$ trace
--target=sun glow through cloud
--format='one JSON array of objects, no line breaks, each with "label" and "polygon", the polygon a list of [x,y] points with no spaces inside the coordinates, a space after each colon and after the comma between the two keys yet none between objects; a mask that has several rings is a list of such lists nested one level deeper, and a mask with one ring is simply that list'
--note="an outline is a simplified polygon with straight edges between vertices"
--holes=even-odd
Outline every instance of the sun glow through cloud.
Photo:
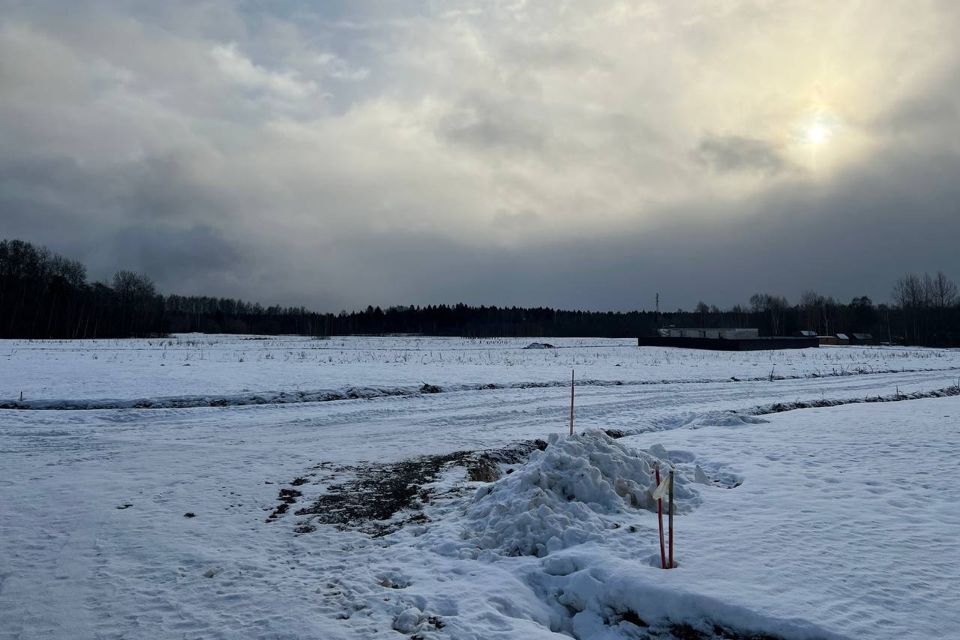
[{"label": "sun glow through cloud", "polygon": [[810,147],[819,147],[835,140],[840,128],[840,123],[838,118],[830,107],[826,106],[822,101],[818,100],[816,104],[797,125],[797,139],[802,145]]},{"label": "sun glow through cloud", "polygon": [[809,126],[805,134],[805,139],[807,143],[816,146],[818,146],[828,142],[831,137],[831,132],[828,127],[821,123],[817,122]]},{"label": "sun glow through cloud", "polygon": [[798,165],[814,170],[820,174],[856,156],[862,148],[845,130],[842,123],[835,111],[819,101],[816,105],[795,121],[792,128],[791,140],[794,158]]}]

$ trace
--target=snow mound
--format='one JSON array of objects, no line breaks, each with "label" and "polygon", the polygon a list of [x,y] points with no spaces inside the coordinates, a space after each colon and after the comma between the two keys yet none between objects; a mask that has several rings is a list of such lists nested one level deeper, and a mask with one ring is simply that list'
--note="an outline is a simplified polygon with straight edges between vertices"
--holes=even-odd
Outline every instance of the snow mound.
[{"label": "snow mound", "polygon": [[557,348],[553,345],[554,344],[537,342],[533,342],[522,348],[528,350],[553,349]]},{"label": "snow mound", "polygon": [[707,427],[740,427],[758,424],[769,423],[766,419],[744,413],[727,411],[707,411],[703,412],[684,412],[677,415],[659,419],[655,424],[658,428],[663,430],[683,428],[696,429]]},{"label": "snow mound", "polygon": [[842,637],[803,619],[772,617],[717,598],[686,591],[682,586],[668,581],[594,549],[566,551],[543,560],[545,575],[533,579],[547,596],[573,614],[570,629],[574,637],[595,640],[625,640],[629,638],[674,638],[758,640],[842,640]]},{"label": "snow mound", "polygon": [[[614,440],[601,431],[588,431],[572,436],[552,435],[545,451],[535,453],[525,465],[504,478],[479,490],[467,512],[468,529],[466,536],[480,549],[496,550],[507,555],[531,555],[542,557],[558,550],[600,538],[604,530],[613,526],[608,517],[636,508],[656,511],[656,503],[650,494],[655,487],[654,465],[659,464],[662,470],[669,469],[669,462],[646,452],[633,450]],[[699,504],[699,495],[684,476],[678,473],[675,479],[675,513],[684,513]]]}]

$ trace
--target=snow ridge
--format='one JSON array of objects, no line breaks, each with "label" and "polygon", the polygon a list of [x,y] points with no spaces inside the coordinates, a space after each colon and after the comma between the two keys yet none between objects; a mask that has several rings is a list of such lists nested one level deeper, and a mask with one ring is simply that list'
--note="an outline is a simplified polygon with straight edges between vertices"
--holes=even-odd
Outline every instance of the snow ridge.
[{"label": "snow ridge", "polygon": [[[279,391],[221,395],[191,395],[121,399],[14,399],[0,400],[0,410],[102,410],[125,409],[167,409],[308,403],[473,391],[552,388],[561,388],[570,385],[567,380],[541,382],[487,383],[470,383],[442,386],[426,383],[419,386],[353,386],[342,389]],[[635,381],[587,379],[576,380],[577,387],[604,387],[735,383],[744,382],[766,382],[904,373],[937,372],[960,370],[957,366],[937,369],[900,369],[878,370],[860,368],[822,373],[817,372],[793,376],[771,375],[761,377],[716,379],[701,378],[685,379],[640,380]],[[944,395],[927,395],[907,394],[893,399],[909,399],[925,397],[944,397]],[[829,404],[808,406],[833,406],[857,401],[842,400]],[[859,402],[876,402],[878,399],[864,399]],[[933,393],[947,392],[951,387]]]},{"label": "snow ridge", "polygon": [[766,415],[802,409],[833,407],[851,404],[896,402],[903,401],[960,396],[960,385],[954,385],[949,387],[927,391],[921,391],[905,393],[897,393],[884,396],[880,395],[861,398],[837,399],[824,399],[808,401],[798,401],[782,403],[776,403],[756,407],[748,412],[752,415]]}]

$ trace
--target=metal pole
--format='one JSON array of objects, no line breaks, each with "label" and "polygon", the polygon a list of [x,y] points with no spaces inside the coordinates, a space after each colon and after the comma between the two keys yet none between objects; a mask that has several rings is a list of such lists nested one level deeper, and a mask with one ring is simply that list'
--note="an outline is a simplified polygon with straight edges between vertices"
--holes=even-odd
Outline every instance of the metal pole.
[{"label": "metal pole", "polygon": [[674,471],[671,469],[669,476],[669,499],[668,503],[669,535],[669,561],[668,566],[670,569],[674,568],[674,526],[673,522],[674,512]]},{"label": "metal pole", "polygon": [[[664,536],[664,527],[662,509],[662,498],[658,498],[657,503],[658,524],[659,532],[660,553],[661,561],[661,568],[666,570],[666,556]],[[659,487],[661,480],[659,464],[655,465],[655,474],[656,486]]]},{"label": "metal pole", "polygon": [[572,436],[574,433],[574,379],[574,370],[571,370],[571,385],[570,408],[570,413],[569,434]]}]

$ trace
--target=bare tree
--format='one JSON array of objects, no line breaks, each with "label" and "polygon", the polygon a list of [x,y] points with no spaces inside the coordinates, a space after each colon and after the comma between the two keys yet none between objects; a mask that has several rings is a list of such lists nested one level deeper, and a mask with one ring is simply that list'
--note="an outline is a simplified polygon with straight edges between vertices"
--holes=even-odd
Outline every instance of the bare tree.
[{"label": "bare tree", "polygon": [[908,273],[894,284],[893,298],[902,311],[905,336],[908,342],[924,344],[927,340],[929,333],[930,315],[928,311],[935,303],[937,285],[935,280],[930,275],[925,273],[922,277],[912,273]]},{"label": "bare tree", "polygon": [[120,270],[114,276],[112,286],[114,290],[123,300],[128,301],[138,300],[152,297],[156,295],[155,286],[149,277],[129,271]]},{"label": "bare tree", "polygon": [[784,297],[763,293],[758,293],[751,296],[750,300],[751,306],[754,312],[766,315],[769,321],[772,335],[782,335],[785,323],[785,313],[789,305],[788,301]]},{"label": "bare tree", "polygon": [[897,281],[892,292],[892,296],[896,304],[902,309],[919,309],[925,306],[926,294],[923,280],[915,274],[908,273]]},{"label": "bare tree", "polygon": [[957,285],[948,278],[942,271],[938,271],[935,278],[932,279],[931,284],[930,298],[933,306],[938,309],[945,309],[954,305],[957,299]]}]

